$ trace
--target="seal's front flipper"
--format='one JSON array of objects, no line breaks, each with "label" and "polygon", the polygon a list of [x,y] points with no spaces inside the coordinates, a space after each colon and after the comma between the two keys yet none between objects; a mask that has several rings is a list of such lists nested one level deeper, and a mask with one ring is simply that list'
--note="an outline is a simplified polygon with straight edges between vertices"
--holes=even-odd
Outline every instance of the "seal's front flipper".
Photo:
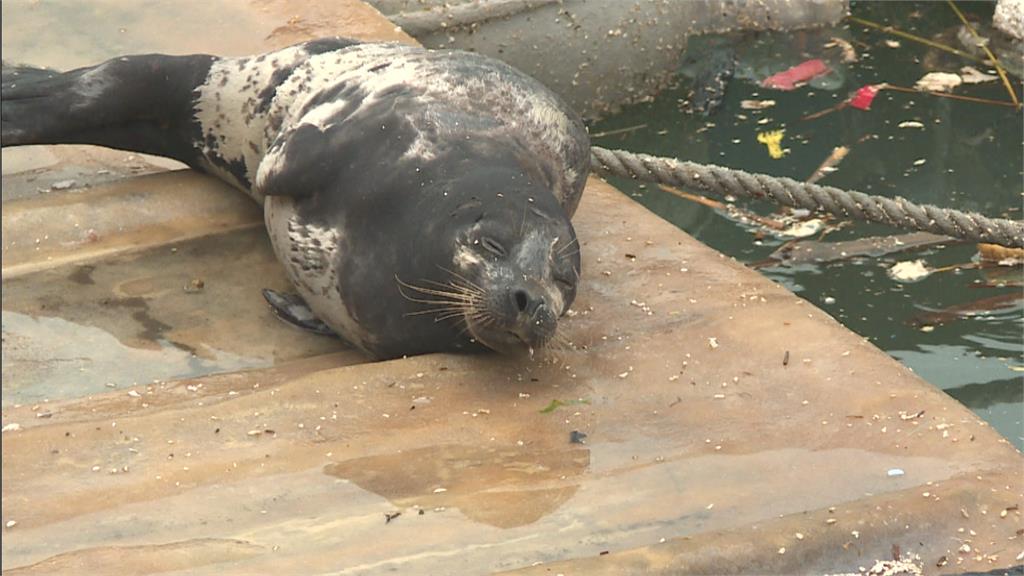
[{"label": "seal's front flipper", "polygon": [[317,334],[337,337],[336,333],[324,323],[318,319],[303,299],[299,295],[282,293],[269,289],[263,289],[262,294],[277,317],[290,324]]}]

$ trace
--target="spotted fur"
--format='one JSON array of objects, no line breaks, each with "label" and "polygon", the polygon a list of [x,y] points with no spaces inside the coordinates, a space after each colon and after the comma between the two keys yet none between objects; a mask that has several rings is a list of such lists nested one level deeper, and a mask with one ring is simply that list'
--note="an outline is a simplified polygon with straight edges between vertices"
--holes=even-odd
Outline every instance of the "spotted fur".
[{"label": "spotted fur", "polygon": [[322,39],[247,58],[148,55],[119,58],[100,65],[59,74],[32,68],[3,73],[3,145],[84,142],[169,156],[219,177],[261,202],[276,255],[313,313],[349,342],[379,357],[488,346],[497,349],[541,345],[552,336],[557,318],[572,302],[579,273],[579,251],[563,249],[576,241],[569,218],[577,207],[589,166],[589,145],[582,121],[545,87],[503,63],[472,53],[428,50],[396,44],[362,44],[343,39]]},{"label": "spotted fur", "polygon": [[442,142],[456,137],[479,136],[479,126],[460,124],[459,116],[438,113],[439,107],[486,115],[495,121],[486,132],[515,138],[538,159],[545,160],[535,167],[552,184],[554,194],[572,215],[578,203],[582,183],[589,152],[578,121],[550,91],[539,90],[535,82],[510,67],[478,55],[452,51],[430,51],[398,44],[357,44],[345,48],[317,53],[303,44],[258,57],[220,60],[213,64],[206,82],[197,89],[196,118],[201,126],[203,154],[215,169],[227,171],[238,186],[261,200],[262,192],[285,165],[289,138],[301,126],[313,126],[322,130],[357,117],[376,103],[404,92],[422,113],[409,118],[416,138],[408,143],[401,159],[406,162],[429,161],[437,157]]}]

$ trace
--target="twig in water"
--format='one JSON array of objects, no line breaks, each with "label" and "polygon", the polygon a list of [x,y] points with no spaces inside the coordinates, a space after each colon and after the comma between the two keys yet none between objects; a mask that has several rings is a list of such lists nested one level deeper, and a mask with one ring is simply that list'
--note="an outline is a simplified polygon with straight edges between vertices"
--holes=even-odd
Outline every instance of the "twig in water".
[{"label": "twig in water", "polygon": [[1016,103],[1007,101],[989,99],[970,96],[931,91],[924,91],[906,87],[894,85],[887,83],[883,85],[883,89],[889,89],[901,92],[914,93],[920,94],[922,93],[936,96],[977,103],[987,104],[1011,107],[1019,107],[1020,105]]},{"label": "twig in water", "polygon": [[958,55],[965,58],[982,63],[986,63],[982,59],[961,50],[897,29],[891,26],[884,26],[877,23],[852,16],[847,16],[848,20],[898,36]]},{"label": "twig in water", "polygon": [[968,21],[960,10],[952,0],[947,0],[948,3],[964,25],[970,32],[978,42],[978,46],[982,48],[990,59],[1008,92],[1014,105],[1020,106],[1018,98],[1006,75],[1004,68],[996,57],[991,51],[974,28]]},{"label": "twig in water", "polygon": [[769,218],[763,217],[748,211],[742,210],[734,206],[698,195],[683,191],[673,187],[663,184],[658,184],[658,187],[662,190],[683,199],[689,200],[714,209],[729,212],[735,212],[736,215],[750,220],[767,227],[778,230],[786,229],[786,225],[780,221]]},{"label": "twig in water", "polygon": [[819,166],[806,181],[809,183],[814,183],[821,179],[834,170],[837,165],[842,161],[849,152],[849,148],[844,146],[839,146],[834,148],[831,154]]},{"label": "twig in water", "polygon": [[643,124],[605,131],[589,135],[592,138],[598,138],[620,134],[628,133],[648,127],[646,123]]}]

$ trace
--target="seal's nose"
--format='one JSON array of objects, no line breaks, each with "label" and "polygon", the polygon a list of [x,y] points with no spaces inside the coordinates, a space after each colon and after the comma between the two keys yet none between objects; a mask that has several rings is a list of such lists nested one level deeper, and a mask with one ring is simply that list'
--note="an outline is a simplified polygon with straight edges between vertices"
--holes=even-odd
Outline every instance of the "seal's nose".
[{"label": "seal's nose", "polygon": [[544,297],[539,291],[531,289],[525,286],[515,286],[510,291],[510,296],[515,310],[531,318],[535,316],[546,304]]}]

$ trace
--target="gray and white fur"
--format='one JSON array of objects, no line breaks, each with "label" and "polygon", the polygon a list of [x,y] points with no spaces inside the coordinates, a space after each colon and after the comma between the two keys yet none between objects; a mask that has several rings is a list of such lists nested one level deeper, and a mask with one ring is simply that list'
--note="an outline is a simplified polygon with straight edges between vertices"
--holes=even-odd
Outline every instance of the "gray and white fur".
[{"label": "gray and white fur", "polygon": [[531,350],[551,341],[557,321],[574,299],[579,276],[579,247],[569,219],[578,205],[589,167],[589,142],[581,120],[545,87],[509,66],[480,55],[455,51],[433,51],[397,44],[362,44],[342,39],[323,39],[248,58],[148,55],[119,58],[94,67],[61,73],[29,68],[3,70],[3,145],[83,142],[170,156],[231,183],[263,204],[266,223],[276,253],[301,296],[315,315],[344,339],[378,357],[486,347],[502,351]]}]

